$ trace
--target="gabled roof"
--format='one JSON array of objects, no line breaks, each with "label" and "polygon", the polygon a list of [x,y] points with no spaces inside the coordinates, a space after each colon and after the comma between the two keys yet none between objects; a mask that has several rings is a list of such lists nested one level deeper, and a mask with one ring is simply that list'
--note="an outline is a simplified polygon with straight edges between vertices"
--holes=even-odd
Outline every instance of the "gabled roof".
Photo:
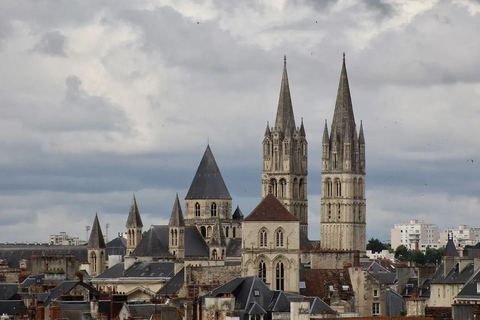
[{"label": "gabled roof", "polygon": [[201,161],[185,199],[226,199],[231,200],[231,197],[222,176],[214,157],[209,145],[208,145]]},{"label": "gabled roof", "polygon": [[456,298],[459,299],[473,299],[477,300],[480,299],[480,294],[477,289],[477,285],[480,281],[480,269],[478,269],[467,281],[460,292],[458,294]]},{"label": "gabled roof", "polygon": [[279,201],[276,197],[271,194],[268,194],[247,217],[242,221],[299,221],[299,219],[293,216]]},{"label": "gabled roof", "polygon": [[106,248],[106,247],[103,235],[100,224],[98,218],[98,214],[96,214],[90,235],[87,248]]},{"label": "gabled roof", "polygon": [[183,268],[169,280],[157,293],[158,295],[163,296],[170,296],[177,293],[182,287],[184,283],[184,268]]},{"label": "gabled roof", "polygon": [[475,263],[471,262],[460,271],[460,264],[456,263],[454,267],[449,271],[447,275],[444,275],[444,263],[442,262],[433,276],[431,283],[434,284],[463,284],[467,282],[470,277],[474,274],[474,264]]},{"label": "gabled roof", "polygon": [[243,220],[244,218],[243,214],[240,208],[239,209],[239,205],[237,205],[237,207],[235,211],[232,216],[233,219],[236,220]]},{"label": "gabled roof", "polygon": [[212,236],[209,243],[210,246],[219,247],[226,247],[226,239],[224,234],[223,229],[220,225],[220,220],[218,219],[214,225],[213,229]]},{"label": "gabled roof", "polygon": [[176,227],[185,226],[184,218],[178,196],[177,192],[176,197],[169,222],[169,226],[174,226]]},{"label": "gabled roof", "polygon": [[126,225],[127,228],[143,227],[143,225],[138,207],[136,202],[136,198],[134,194],[132,201]]},{"label": "gabled roof", "polygon": [[126,239],[120,236],[114,239],[113,239],[106,244],[107,259],[109,255],[116,255],[125,256],[126,252],[126,243],[127,243]]},{"label": "gabled roof", "polygon": [[284,57],[284,65],[280,93],[278,106],[275,124],[275,129],[279,130],[285,133],[294,131],[296,129],[295,124],[293,109],[290,93],[287,71],[286,64],[286,57]]},{"label": "gabled roof", "polygon": [[168,251],[168,230],[167,233],[167,241],[163,243],[160,240],[154,227],[151,227],[148,231],[144,238],[143,238],[131,254],[133,256],[143,256],[156,257],[169,258],[173,258],[172,254]]},{"label": "gabled roof", "polygon": [[363,263],[364,270],[366,270],[372,273],[377,273],[382,272],[380,273],[390,272],[390,271],[375,261],[367,261]]},{"label": "gabled roof", "polygon": [[95,277],[95,279],[110,279],[123,277],[124,271],[124,263],[123,262],[119,263],[118,263],[113,266],[108,268],[103,272]]},{"label": "gabled roof", "polygon": [[394,273],[387,272],[385,273],[371,273],[370,275],[374,278],[376,279],[383,284],[394,284],[396,281],[396,274]]},{"label": "gabled roof", "polygon": [[[349,87],[349,83],[347,74],[345,60],[345,55],[344,53],[343,58],[341,73],[338,88],[334,114],[331,131],[332,135],[336,132],[339,133],[344,132],[348,124],[353,131],[355,128],[355,122],[353,109],[350,91]],[[344,137],[340,137],[341,139]]]}]

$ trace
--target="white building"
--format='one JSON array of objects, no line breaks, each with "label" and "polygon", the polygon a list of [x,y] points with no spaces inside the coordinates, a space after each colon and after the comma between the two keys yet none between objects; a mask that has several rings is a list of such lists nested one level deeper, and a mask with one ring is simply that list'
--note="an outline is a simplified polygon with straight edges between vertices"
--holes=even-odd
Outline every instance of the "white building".
[{"label": "white building", "polygon": [[394,228],[391,231],[391,243],[392,249],[396,249],[399,245],[404,245],[411,250],[417,249],[425,252],[426,248],[428,247],[436,249],[440,247],[440,243],[439,230],[437,226],[433,224],[427,224],[422,221],[416,220],[411,220],[407,223],[401,224],[395,224]]},{"label": "white building", "polygon": [[462,248],[468,245],[474,245],[480,242],[480,228],[470,228],[466,225],[461,225],[456,229],[445,229],[440,235],[440,242],[441,246],[445,246],[448,240],[448,235],[450,232],[453,236],[454,245],[458,248]]},{"label": "white building", "polygon": [[50,239],[49,243],[52,245],[80,245],[85,243],[85,241],[80,240],[80,239],[76,234],[74,237],[70,237],[66,232],[60,232],[60,234],[56,235],[50,235]]}]

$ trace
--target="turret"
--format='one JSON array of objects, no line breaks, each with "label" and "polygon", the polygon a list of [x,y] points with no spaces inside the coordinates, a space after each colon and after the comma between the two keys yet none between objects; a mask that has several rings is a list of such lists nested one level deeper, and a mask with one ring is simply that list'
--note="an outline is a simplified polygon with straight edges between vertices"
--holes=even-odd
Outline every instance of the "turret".
[{"label": "turret", "polygon": [[209,243],[210,253],[210,258],[213,260],[222,260],[225,258],[226,242],[226,238],[222,228],[218,219],[215,224],[214,224],[212,236],[210,239]]},{"label": "turret", "polygon": [[363,129],[363,124],[361,120],[359,135],[359,155],[361,171],[365,174],[366,163],[365,156],[365,141]]},{"label": "turret", "polygon": [[330,142],[327,124],[327,120],[325,120],[325,124],[324,129],[322,141],[322,170],[327,170],[330,157]]},{"label": "turret", "polygon": [[103,235],[99,221],[97,213],[96,213],[89,239],[87,246],[88,257],[88,261],[90,266],[89,274],[93,277],[97,276],[105,270],[106,258],[106,247]]},{"label": "turret", "polygon": [[139,210],[137,204],[135,194],[133,197],[130,208],[129,213],[126,224],[127,232],[127,255],[130,255],[136,247],[140,242],[142,238],[142,231],[143,225]]},{"label": "turret", "polygon": [[183,214],[177,193],[176,197],[169,222],[169,252],[176,257],[181,259],[185,257],[185,224]]}]

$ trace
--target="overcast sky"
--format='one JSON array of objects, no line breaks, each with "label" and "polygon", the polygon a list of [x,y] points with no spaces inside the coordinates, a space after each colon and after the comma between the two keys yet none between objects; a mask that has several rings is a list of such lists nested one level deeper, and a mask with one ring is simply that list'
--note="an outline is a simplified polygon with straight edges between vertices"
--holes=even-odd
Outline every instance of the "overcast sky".
[{"label": "overcast sky", "polygon": [[308,186],[310,239],[319,239],[321,140],[325,118],[331,124],[343,52],[345,53],[356,121],[363,120],[366,142],[367,172],[367,236],[388,240],[393,224],[418,219],[437,224],[441,229],[466,224],[480,228],[480,197],[480,40],[480,1],[385,1],[381,0],[347,1],[222,1],[97,1],[41,1],[3,0],[0,6],[0,241],[48,241],[49,235],[63,231],[85,238],[85,225],[91,225],[97,211],[103,228],[110,223],[109,238],[124,230],[132,195],[136,194],[145,227],[168,222],[176,191],[184,199],[208,141],[234,201],[246,215],[259,203],[261,194],[261,144],[267,120],[274,124],[285,53],[296,123],[303,117],[309,144],[309,165]]}]

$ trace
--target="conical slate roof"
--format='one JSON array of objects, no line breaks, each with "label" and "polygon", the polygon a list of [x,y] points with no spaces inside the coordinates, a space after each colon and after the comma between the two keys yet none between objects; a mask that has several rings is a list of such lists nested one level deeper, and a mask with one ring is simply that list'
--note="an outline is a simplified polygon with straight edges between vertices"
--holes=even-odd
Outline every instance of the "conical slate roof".
[{"label": "conical slate roof", "polygon": [[212,235],[212,236],[209,243],[210,246],[221,247],[226,247],[226,239],[222,228],[220,224],[220,220],[216,220],[218,221],[214,224]]},{"label": "conical slate roof", "polygon": [[293,216],[277,198],[271,194],[268,194],[257,206],[244,221],[300,221],[294,216]]},{"label": "conical slate roof", "polygon": [[176,196],[176,197],[172,211],[169,223],[169,226],[177,226],[175,227],[181,226],[185,226],[184,218],[183,215],[180,203],[178,196],[178,192]]},{"label": "conical slate roof", "polygon": [[97,248],[95,249],[102,248],[106,248],[106,247],[103,235],[100,224],[98,218],[98,214],[96,213],[94,221],[90,235],[88,243],[88,248]]},{"label": "conical slate roof", "polygon": [[295,123],[293,109],[290,92],[287,72],[286,63],[286,56],[284,59],[284,65],[280,93],[278,106],[275,125],[275,128],[284,132],[291,132],[295,130]]},{"label": "conical slate roof", "polygon": [[186,199],[226,199],[231,200],[231,197],[222,176],[214,157],[209,145],[208,145],[198,168],[189,190],[185,198]]},{"label": "conical slate roof", "polygon": [[323,135],[322,144],[328,144],[329,142],[329,136],[328,131],[327,122],[325,119],[325,123]]},{"label": "conical slate roof", "polygon": [[352,103],[345,61],[345,54],[343,60],[337,95],[331,132],[344,132],[348,122],[351,129],[355,129],[355,122]]},{"label": "conical slate roof", "polygon": [[236,220],[243,220],[244,217],[242,212],[238,205],[237,206],[237,207],[233,215],[232,216],[233,219]]},{"label": "conical slate roof", "polygon": [[[145,236],[140,242],[131,254],[133,256],[139,256],[170,257],[172,256],[165,245],[160,241],[156,232],[155,228],[151,227]],[[167,234],[168,237],[168,231]]]},{"label": "conical slate roof", "polygon": [[453,238],[450,233],[448,236],[448,240],[446,246],[444,255],[447,256],[459,256],[458,252],[453,241]]},{"label": "conical slate roof", "polygon": [[132,201],[126,225],[127,228],[143,227],[143,225],[138,207],[136,202],[136,198],[134,194]]},{"label": "conical slate roof", "polygon": [[363,124],[361,121],[360,125],[359,136],[359,143],[361,144],[365,144],[365,141],[363,129]]}]

